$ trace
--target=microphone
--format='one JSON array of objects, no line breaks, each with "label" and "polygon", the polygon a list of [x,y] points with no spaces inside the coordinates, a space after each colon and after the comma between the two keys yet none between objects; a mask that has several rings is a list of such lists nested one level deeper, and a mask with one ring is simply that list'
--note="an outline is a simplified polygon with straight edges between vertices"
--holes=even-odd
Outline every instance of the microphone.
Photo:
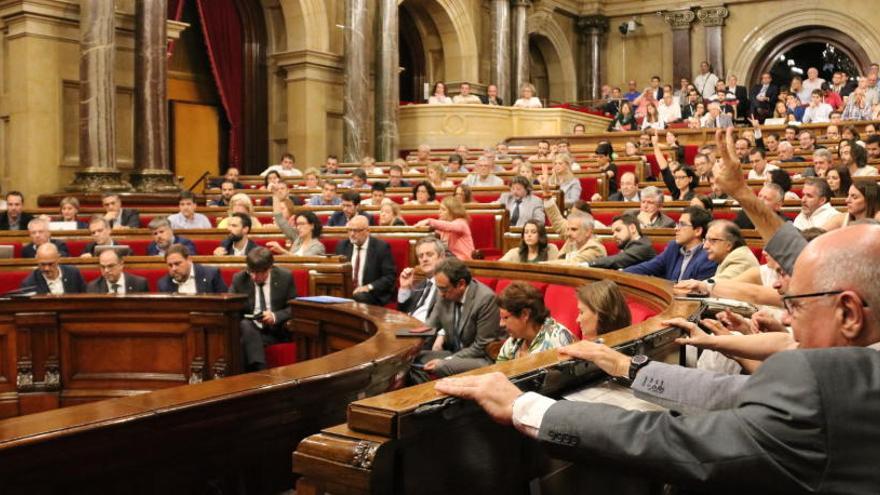
[{"label": "microphone", "polygon": [[37,288],[35,285],[30,285],[10,290],[3,293],[0,297],[29,297],[36,294]]}]

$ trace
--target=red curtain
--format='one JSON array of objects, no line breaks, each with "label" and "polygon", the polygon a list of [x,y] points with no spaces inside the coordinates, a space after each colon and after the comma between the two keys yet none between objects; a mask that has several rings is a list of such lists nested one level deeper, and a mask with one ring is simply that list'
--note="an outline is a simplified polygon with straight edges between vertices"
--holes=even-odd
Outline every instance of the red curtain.
[{"label": "red curtain", "polygon": [[243,135],[242,123],[243,119],[243,28],[239,14],[233,0],[195,0],[201,23],[212,72],[229,125],[229,135],[228,166],[241,167]]}]

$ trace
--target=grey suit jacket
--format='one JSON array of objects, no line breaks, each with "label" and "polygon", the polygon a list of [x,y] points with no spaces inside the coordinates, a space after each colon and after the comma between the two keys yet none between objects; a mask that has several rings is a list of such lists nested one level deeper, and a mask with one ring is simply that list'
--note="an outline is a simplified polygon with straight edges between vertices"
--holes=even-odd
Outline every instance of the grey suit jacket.
[{"label": "grey suit jacket", "polygon": [[507,210],[511,218],[510,227],[521,227],[529,220],[537,220],[542,226],[545,222],[545,216],[543,200],[531,194],[527,195],[522,201],[519,207],[520,211],[516,224],[512,222],[512,216],[516,202],[515,198],[509,193],[504,193],[500,196],[499,201]]},{"label": "grey suit jacket", "polygon": [[486,345],[501,337],[499,309],[496,300],[495,293],[487,286],[473,279],[467,289],[461,312],[460,334],[456,336],[453,331],[454,323],[454,303],[439,297],[436,300],[431,315],[426,322],[426,326],[437,329],[444,329],[447,336],[445,340],[444,350],[453,351],[453,357],[462,358],[488,358],[485,351]]},{"label": "grey suit jacket", "polygon": [[595,464],[608,463],[633,469],[658,479],[722,492],[743,493],[836,493],[861,494],[876,493],[880,483],[880,470],[876,469],[876,455],[880,439],[880,393],[880,352],[866,348],[835,348],[831,349],[785,351],[769,358],[738,393],[732,407],[697,415],[676,416],[666,412],[630,412],[608,405],[559,401],[548,409],[541,422],[539,439],[547,445],[551,455]]},{"label": "grey suit jacket", "polygon": [[714,410],[733,408],[739,393],[748,382],[750,375],[733,375],[653,361],[639,371],[631,387],[635,396],[670,409],[689,414],[696,414]]}]

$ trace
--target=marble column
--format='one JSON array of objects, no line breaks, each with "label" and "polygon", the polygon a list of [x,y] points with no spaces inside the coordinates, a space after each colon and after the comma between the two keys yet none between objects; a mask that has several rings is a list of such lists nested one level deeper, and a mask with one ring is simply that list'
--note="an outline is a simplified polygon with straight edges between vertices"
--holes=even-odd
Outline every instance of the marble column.
[{"label": "marble column", "polygon": [[511,87],[511,37],[510,0],[492,0],[491,7],[492,28],[491,79],[488,83],[497,85],[499,96],[505,104],[509,105],[513,103]]},{"label": "marble column", "polygon": [[510,103],[513,103],[519,96],[519,88],[530,80],[529,67],[530,63],[529,48],[529,38],[527,28],[527,24],[528,10],[531,4],[530,0],[512,0],[513,14],[512,38],[514,58],[514,86],[512,89],[513,94]]},{"label": "marble column", "polygon": [[579,49],[580,55],[580,61],[578,69],[578,100],[597,100],[600,96],[600,88],[604,80],[602,68],[601,52],[605,36],[608,31],[609,19],[603,15],[592,15],[579,18],[577,22],[577,26],[580,33],[580,45]]},{"label": "marble column", "polygon": [[167,35],[166,28],[167,0],[136,0],[135,11],[135,89],[134,93],[135,113],[134,132],[135,160],[136,172],[131,174],[131,181],[136,190],[143,192],[179,192],[180,188],[174,175],[170,170],[168,159],[168,126],[166,93],[167,95]]},{"label": "marble column", "polygon": [[80,134],[79,149],[81,170],[77,172],[73,183],[65,189],[71,191],[94,192],[105,191],[126,191],[132,189],[129,183],[123,181],[116,165],[115,140],[115,80],[114,76],[115,62],[115,19],[114,2],[105,0],[80,0],[80,84],[79,88],[80,104]]},{"label": "marble column", "polygon": [[392,161],[397,158],[399,137],[398,126],[398,113],[400,96],[399,83],[399,24],[398,15],[399,9],[397,0],[379,0],[376,38],[378,42],[376,54],[376,157],[378,161]]},{"label": "marble column", "polygon": [[686,76],[690,81],[692,77],[691,54],[691,25],[696,16],[692,10],[681,10],[679,11],[668,11],[663,14],[665,22],[669,24],[672,30],[673,52],[672,58],[673,72],[673,87],[678,89],[680,79]]},{"label": "marble column", "polygon": [[368,36],[371,32],[368,25],[368,0],[345,0],[345,12],[344,47],[345,51],[344,64],[344,85],[343,92],[344,104],[343,127],[343,162],[357,162],[367,154],[367,141],[369,104],[368,100],[370,91],[368,62],[369,58]]},{"label": "marble column", "polygon": [[712,66],[716,75],[720,78],[725,77],[725,70],[723,56],[723,39],[722,32],[725,21],[729,14],[728,9],[723,6],[716,6],[712,7],[702,7],[697,13],[698,19],[702,22],[705,27],[705,37],[706,59]]}]

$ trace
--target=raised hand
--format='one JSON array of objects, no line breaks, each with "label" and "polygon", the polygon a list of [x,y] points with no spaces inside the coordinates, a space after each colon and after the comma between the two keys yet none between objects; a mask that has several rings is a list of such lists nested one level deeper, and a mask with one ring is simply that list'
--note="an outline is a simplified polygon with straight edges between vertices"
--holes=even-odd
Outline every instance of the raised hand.
[{"label": "raised hand", "polygon": [[713,172],[716,183],[722,191],[736,198],[738,193],[743,193],[745,189],[750,195],[752,193],[748,186],[739,160],[736,155],[733,136],[733,127],[728,127],[723,138],[722,138],[724,131],[720,129],[716,131],[715,139],[720,158],[713,167]]}]

